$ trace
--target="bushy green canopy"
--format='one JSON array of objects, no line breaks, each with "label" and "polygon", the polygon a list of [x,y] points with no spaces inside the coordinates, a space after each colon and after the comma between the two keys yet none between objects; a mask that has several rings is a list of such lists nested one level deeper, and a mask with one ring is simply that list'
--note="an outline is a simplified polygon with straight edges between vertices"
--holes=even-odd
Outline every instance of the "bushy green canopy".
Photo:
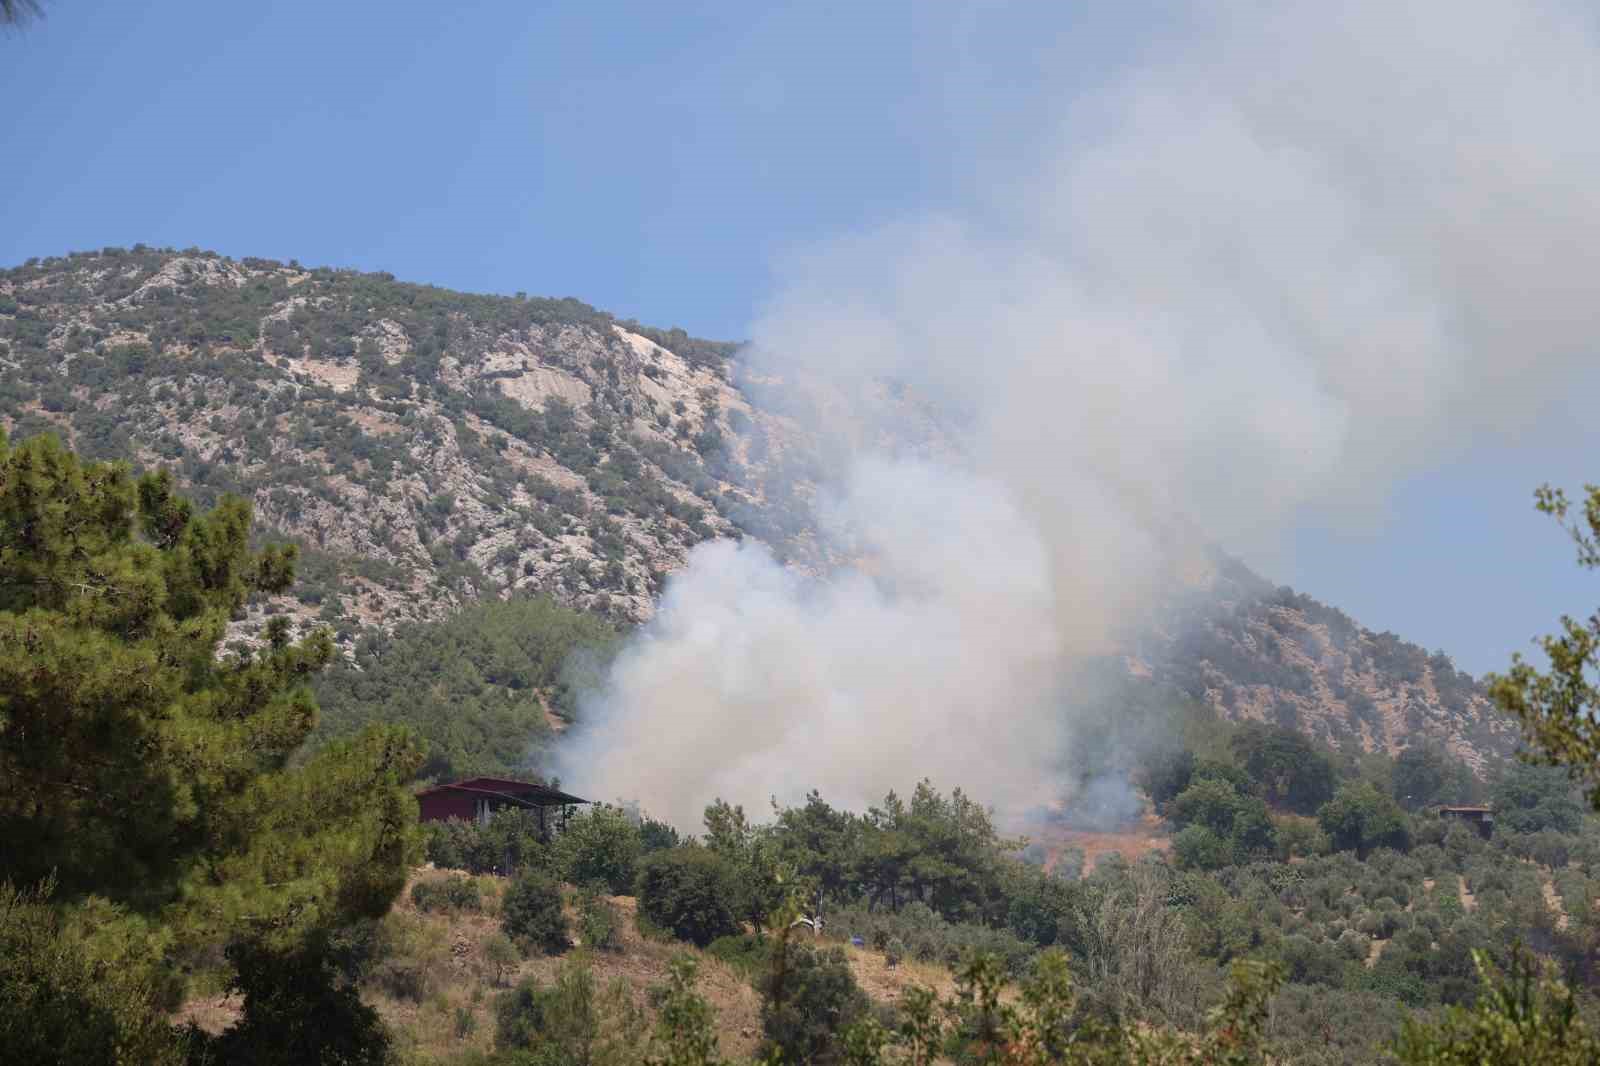
[{"label": "bushy green canopy", "polygon": [[339,663],[317,679],[314,689],[324,717],[312,742],[348,736],[375,722],[406,724],[426,746],[422,775],[446,780],[479,774],[506,775],[525,773],[554,735],[546,712],[568,720],[575,715],[574,689],[604,663],[616,641],[616,633],[603,619],[561,606],[546,597],[474,604],[447,619],[404,627],[393,635],[364,637],[353,663]]},{"label": "bushy green canopy", "polygon": [[1335,849],[1354,850],[1364,857],[1373,848],[1386,847],[1404,850],[1409,844],[1409,832],[1403,812],[1391,797],[1381,792],[1369,782],[1359,781],[1341,787],[1332,799],[1319,810],[1318,819]]},{"label": "bushy green canopy", "polygon": [[367,896],[386,902],[392,892],[372,879],[403,876],[377,856],[399,857],[412,814],[402,784],[416,765],[414,747],[402,733],[372,733],[330,750],[296,773],[284,767],[315,724],[317,711],[303,682],[332,657],[332,643],[321,631],[294,643],[280,621],[256,654],[216,658],[228,621],[252,593],[284,590],[293,578],[294,549],[249,548],[250,504],[233,497],[199,514],[163,472],[134,480],[121,464],[84,463],[47,437],[14,446],[0,443],[0,879],[24,885],[54,874],[60,899],[96,894],[141,910],[181,904],[188,917],[217,930],[236,922],[294,924]]},{"label": "bushy green canopy", "polygon": [[[292,770],[289,761],[316,724],[317,711],[304,682],[333,655],[325,632],[291,640],[286,622],[274,619],[256,651],[217,656],[228,623],[252,594],[284,590],[293,579],[294,549],[250,547],[250,504],[234,497],[201,514],[162,473],[134,479],[122,464],[85,463],[48,437],[13,446],[0,435],[0,886],[33,891],[33,911],[46,904],[88,934],[67,939],[23,935],[51,924],[15,908],[0,913],[0,953],[70,950],[91,992],[102,984],[97,972],[173,972],[181,956],[227,943],[231,958],[271,958],[285,963],[333,926],[386,911],[416,854],[415,804],[406,785],[420,761],[416,746],[405,731],[373,729],[328,746]],[[57,992],[36,986],[60,968],[34,966],[5,988],[0,1011]],[[257,968],[239,974],[249,1025],[272,991],[248,985]]]}]

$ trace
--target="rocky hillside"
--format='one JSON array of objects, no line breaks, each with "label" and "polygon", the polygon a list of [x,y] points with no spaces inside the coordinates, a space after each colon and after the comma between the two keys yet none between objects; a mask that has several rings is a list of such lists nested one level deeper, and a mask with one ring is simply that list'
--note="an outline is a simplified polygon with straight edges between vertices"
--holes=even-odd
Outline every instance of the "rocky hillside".
[{"label": "rocky hillside", "polygon": [[1430,652],[1389,632],[1373,632],[1336,609],[1286,587],[1275,587],[1234,560],[1219,557],[1208,579],[1173,602],[1163,622],[1144,631],[1129,661],[1133,670],[1170,683],[1229,718],[1272,722],[1313,734],[1344,750],[1382,751],[1394,755],[1418,739],[1445,746],[1481,774],[1486,754],[1504,754],[1515,748],[1516,724],[1489,704],[1481,684],[1457,668],[1444,651]]},{"label": "rocky hillside", "polygon": [[647,617],[662,578],[698,540],[734,532],[735,523],[793,551],[804,532],[766,499],[771,486],[802,483],[806,461],[777,417],[756,412],[729,380],[730,346],[619,321],[578,301],[466,295],[367,274],[138,247],[36,261],[0,275],[0,418],[13,435],[55,431],[86,455],[172,467],[202,499],[228,490],[252,497],[262,526],[307,548],[302,602],[270,605],[353,629],[437,614],[467,599],[525,588],[626,620]]},{"label": "rocky hillside", "polygon": [[[295,539],[305,550],[298,596],[256,605],[237,630],[245,640],[267,612],[331,624],[348,646],[363,628],[439,616],[472,599],[530,590],[626,622],[647,618],[663,579],[701,539],[738,533],[757,536],[802,566],[822,554],[803,518],[821,443],[806,437],[769,394],[753,405],[752,391],[775,384],[734,377],[733,346],[622,321],[575,300],[468,295],[369,274],[138,246],[39,260],[0,273],[0,422],[14,436],[54,431],[86,455],[171,467],[201,499],[229,490],[249,496],[268,535]],[[1471,679],[1436,657],[1223,561],[1205,595],[1186,596],[1133,653],[1133,667],[1208,700],[1226,714],[1285,722],[1348,745],[1395,750],[1418,733],[1445,740],[1475,764],[1510,736]],[[789,385],[787,403],[808,402]]]}]

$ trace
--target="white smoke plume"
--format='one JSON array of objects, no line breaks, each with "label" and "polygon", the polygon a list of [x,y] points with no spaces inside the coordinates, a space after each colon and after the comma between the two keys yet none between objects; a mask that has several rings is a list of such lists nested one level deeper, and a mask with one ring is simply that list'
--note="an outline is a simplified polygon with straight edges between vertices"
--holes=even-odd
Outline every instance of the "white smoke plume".
[{"label": "white smoke plume", "polygon": [[687,829],[716,795],[760,809],[770,795],[791,802],[815,786],[833,801],[858,806],[927,775],[1005,808],[1034,804],[1061,788],[1051,773],[1071,736],[1073,704],[1062,685],[1075,661],[1108,648],[1117,630],[1200,544],[1242,548],[1269,543],[1292,518],[1372,514],[1398,479],[1444,462],[1471,442],[1528,431],[1560,392],[1591,380],[1600,328],[1600,46],[1583,4],[1365,0],[1353,3],[1216,4],[1195,11],[1194,31],[1088,101],[1041,98],[1030,149],[973,161],[973,185],[994,194],[964,210],[832,240],[792,255],[755,330],[750,366],[788,381],[828,382],[846,397],[885,377],[904,382],[961,426],[958,461],[861,454],[836,473],[819,517],[872,565],[815,583],[782,568],[759,544],[706,543],[670,582],[658,615],[619,660],[562,772],[588,795],[637,797],[646,809]]}]

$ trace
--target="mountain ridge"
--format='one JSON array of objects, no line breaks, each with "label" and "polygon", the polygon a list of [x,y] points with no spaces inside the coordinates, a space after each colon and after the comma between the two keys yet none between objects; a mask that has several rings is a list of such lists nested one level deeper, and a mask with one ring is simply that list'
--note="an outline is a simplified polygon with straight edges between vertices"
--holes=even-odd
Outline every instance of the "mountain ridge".
[{"label": "mountain ridge", "polygon": [[[837,564],[806,518],[828,450],[851,444],[811,439],[784,410],[817,400],[797,385],[738,375],[735,346],[617,318],[577,300],[473,295],[398,281],[393,276],[140,246],[28,261],[0,274],[0,424],[15,435],[54,431],[88,456],[170,467],[201,500],[232,490],[253,499],[260,526],[305,548],[296,595],[254,603],[231,636],[247,643],[269,614],[333,627],[347,650],[364,629],[437,618],[483,598],[537,593],[628,625],[648,619],[666,577],[697,543],[715,537],[758,537],[784,559],[810,571]],[[1479,684],[1449,662],[1218,557],[1211,575],[1173,600],[1126,652],[1130,668],[1206,702],[1228,717],[1279,722],[1357,750],[1396,752],[1419,736],[1444,745],[1481,773],[1486,755],[1508,750],[1515,729],[1490,706]],[[900,403],[890,387],[875,402]]]}]

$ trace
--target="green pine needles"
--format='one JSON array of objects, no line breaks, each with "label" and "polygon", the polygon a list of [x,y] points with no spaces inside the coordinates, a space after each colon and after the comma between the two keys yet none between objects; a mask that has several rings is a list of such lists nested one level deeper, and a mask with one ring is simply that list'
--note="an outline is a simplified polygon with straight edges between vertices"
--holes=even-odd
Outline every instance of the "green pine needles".
[{"label": "green pine needles", "polygon": [[[233,958],[292,958],[309,950],[341,922],[385,913],[416,856],[415,805],[405,785],[419,764],[416,746],[405,732],[371,729],[326,748],[291,770],[290,758],[316,724],[317,711],[305,683],[333,654],[331,640],[320,630],[292,640],[287,621],[275,617],[256,650],[218,657],[226,626],[252,595],[282,592],[293,582],[295,549],[250,546],[250,503],[230,497],[203,513],[178,494],[166,472],[134,479],[122,464],[84,462],[49,437],[12,445],[0,435],[0,884],[31,906],[0,909],[0,955],[26,950],[61,953],[67,933],[45,938],[39,929],[72,930],[70,950],[89,971],[115,963],[127,987],[170,988],[192,957],[227,945]],[[19,980],[3,986],[5,1000],[44,994]],[[46,982],[60,967],[21,968]],[[120,1061],[113,1036],[99,1061]],[[249,1023],[251,991],[237,970],[232,979],[246,994]],[[96,984],[75,978],[74,986],[92,998]],[[33,916],[42,905],[56,912],[50,923]],[[93,923],[74,919],[92,909]]]}]

